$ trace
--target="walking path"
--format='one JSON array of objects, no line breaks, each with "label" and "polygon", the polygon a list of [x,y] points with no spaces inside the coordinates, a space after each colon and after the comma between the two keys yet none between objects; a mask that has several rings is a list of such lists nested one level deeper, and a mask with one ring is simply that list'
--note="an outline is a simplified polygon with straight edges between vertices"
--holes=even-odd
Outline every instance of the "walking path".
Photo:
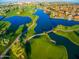
[{"label": "walking path", "polygon": [[[14,42],[1,54],[0,59],[3,59],[1,58],[6,57],[5,54],[9,51],[13,44],[17,41],[19,41],[19,39],[21,35],[22,34],[18,35]],[[25,43],[27,40],[31,40],[33,37],[45,35],[51,32],[53,32],[53,30],[51,30],[45,33],[36,34],[32,36],[31,36],[27,39],[25,39]],[[68,32],[78,31],[79,29],[71,30],[65,30],[64,30],[59,29],[55,31],[59,31]],[[29,30],[35,25],[34,21],[33,24],[27,29]],[[57,42],[53,41],[51,41],[55,43]]]}]

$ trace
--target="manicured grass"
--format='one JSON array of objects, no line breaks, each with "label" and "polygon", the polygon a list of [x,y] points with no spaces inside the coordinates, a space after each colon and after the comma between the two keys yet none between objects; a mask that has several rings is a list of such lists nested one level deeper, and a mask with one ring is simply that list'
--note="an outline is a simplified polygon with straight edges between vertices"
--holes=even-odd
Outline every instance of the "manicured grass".
[{"label": "manicured grass", "polygon": [[[68,59],[68,55],[65,47],[63,46],[57,46],[53,43],[49,41],[52,40],[47,36],[49,35],[44,35],[42,36],[33,38],[30,40],[31,44],[31,56],[30,54],[31,59]],[[9,12],[6,17],[13,16],[17,16],[15,15],[20,16],[29,16],[32,20],[32,22],[31,22],[25,26],[29,27],[28,28],[32,25],[33,25],[28,31],[27,31],[25,40],[31,36],[35,34],[34,29],[37,24],[36,25],[36,21],[38,17],[33,15],[33,14],[35,11],[34,6],[29,7],[28,5],[27,8],[25,8],[23,12],[19,14],[16,14],[21,11],[17,9],[13,11],[11,11]],[[24,50],[25,48],[20,45],[21,43],[22,42],[18,42],[12,46],[10,53],[10,59],[18,59],[19,58],[18,54],[19,56],[21,52],[22,53],[21,57],[23,54],[24,58],[22,59],[26,59],[27,58],[26,54],[27,54]],[[54,32],[65,37],[72,41],[74,43],[78,45],[79,45],[79,38],[78,40],[79,37],[73,32],[64,32],[60,31],[58,32]],[[6,35],[6,38],[10,40],[9,44],[6,46],[6,48],[4,46],[0,46],[0,53],[2,53],[5,49],[10,46],[13,41],[15,40],[18,35],[22,33],[23,25],[21,25],[16,32],[14,36],[8,35]],[[66,28],[63,26],[57,26],[59,27],[55,28],[55,30],[60,29],[65,30],[69,30],[73,29],[73,30],[78,28],[79,26],[68,27],[68,29],[66,26]],[[0,29],[5,30],[7,29],[5,28],[9,27],[7,25],[9,24],[6,24],[7,27],[4,27],[0,28]],[[0,25],[1,27],[2,22],[1,20]],[[33,24],[34,22],[34,25]]]},{"label": "manicured grass", "polygon": [[31,58],[34,59],[68,59],[67,53],[65,47],[61,46],[56,46],[53,42],[52,44],[49,40],[51,39],[47,37],[49,36],[44,35],[44,36],[39,37],[35,38],[32,39],[31,44],[31,52],[32,50],[31,54]]},{"label": "manicured grass", "polygon": [[[55,30],[55,34],[56,33],[67,38],[71,41],[77,45],[79,45],[79,36],[78,36],[73,32],[68,32],[58,31],[56,32]],[[63,26],[62,26],[61,30],[74,30],[79,29],[79,25],[75,25],[77,26],[74,26],[66,28]],[[61,27],[59,25],[58,28],[54,29],[57,30]],[[78,31],[77,30],[77,32],[78,32]]]}]

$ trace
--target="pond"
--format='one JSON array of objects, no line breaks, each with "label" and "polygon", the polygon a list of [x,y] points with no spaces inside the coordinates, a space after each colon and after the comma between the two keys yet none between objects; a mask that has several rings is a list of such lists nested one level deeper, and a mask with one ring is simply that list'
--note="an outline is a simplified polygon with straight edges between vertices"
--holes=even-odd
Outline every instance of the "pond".
[{"label": "pond", "polygon": [[68,26],[79,25],[79,22],[77,21],[70,20],[72,21],[64,19],[60,19],[50,18],[50,16],[48,14],[44,13],[45,12],[41,9],[37,9],[37,11],[33,14],[39,16],[39,19],[38,17],[36,24],[37,22],[37,25],[35,29],[36,33],[39,33],[51,30],[55,28],[56,26],[61,25]]},{"label": "pond", "polygon": [[[35,28],[35,32],[38,33],[46,32],[52,30],[57,26],[61,24],[61,25],[68,26],[79,25],[79,22],[75,21],[70,20],[72,21],[70,21],[65,19],[60,19],[50,18],[48,14],[44,13],[45,12],[41,9],[37,9],[36,13],[33,15],[36,15],[40,17],[38,18],[36,23],[37,23],[36,27]],[[55,40],[56,41],[56,45],[61,45],[66,47],[64,48],[66,48],[68,53],[69,59],[76,59],[76,56],[79,56],[79,46],[78,46],[73,43],[68,39],[62,36],[56,34],[52,32],[53,33],[50,33],[48,34],[50,38]]]},{"label": "pond", "polygon": [[3,21],[7,21],[11,23],[13,25],[18,25],[18,26],[29,23],[31,22],[31,18],[27,16],[10,16],[12,17],[8,17],[4,19],[3,20]]},{"label": "pond", "polygon": [[0,20],[5,17],[1,16],[0,15]]},{"label": "pond", "polygon": [[2,20],[2,21],[9,22],[11,24],[7,30],[7,34],[11,33],[15,33],[20,26],[23,25],[24,25],[23,30],[22,32],[25,33],[27,32],[27,28],[26,24],[30,23],[32,21],[30,17],[28,16],[10,16],[12,17],[7,17],[3,19]]}]

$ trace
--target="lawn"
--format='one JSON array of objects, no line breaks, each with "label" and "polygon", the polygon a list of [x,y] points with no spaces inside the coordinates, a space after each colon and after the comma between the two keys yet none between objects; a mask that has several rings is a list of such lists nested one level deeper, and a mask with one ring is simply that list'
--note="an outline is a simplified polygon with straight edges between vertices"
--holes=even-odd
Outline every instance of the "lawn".
[{"label": "lawn", "polygon": [[[73,30],[79,29],[79,25],[76,25],[71,27],[67,27],[61,26],[62,27],[58,26],[55,30],[56,30],[60,29],[65,31],[69,30],[72,32],[67,32],[59,31],[55,31],[55,33],[56,33],[67,38],[71,41],[77,45],[79,45],[79,36],[74,33],[76,32],[70,30]],[[79,32],[79,30],[75,31],[78,32]]]}]

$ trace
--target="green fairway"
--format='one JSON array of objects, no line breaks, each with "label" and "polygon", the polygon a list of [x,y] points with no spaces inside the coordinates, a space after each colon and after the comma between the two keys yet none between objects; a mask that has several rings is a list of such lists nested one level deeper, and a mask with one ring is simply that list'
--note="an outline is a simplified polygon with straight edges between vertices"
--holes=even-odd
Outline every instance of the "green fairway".
[{"label": "green fairway", "polygon": [[53,43],[50,42],[50,40],[52,39],[48,38],[49,37],[45,35],[37,38],[33,38],[31,42],[31,50],[32,50],[31,54],[31,58],[34,59],[67,59],[68,58],[67,53],[67,52],[64,46],[57,46]]},{"label": "green fairway", "polygon": [[[63,44],[66,40],[62,38],[63,39],[58,39],[60,38],[57,35],[59,35],[66,38],[72,42],[71,46],[72,45],[74,44],[78,46],[79,46],[79,34],[78,36],[75,32],[79,33],[79,25],[69,26],[68,27],[63,25],[57,24],[58,26],[54,27],[56,24],[54,26],[54,22],[48,22],[52,18],[53,21],[54,16],[53,12],[52,14],[53,10],[50,15],[47,15],[49,14],[45,12],[47,11],[44,10],[45,8],[47,6],[40,3],[39,3],[37,7],[37,5],[29,4],[29,3],[22,6],[18,6],[17,8],[17,4],[16,6],[15,4],[16,8],[12,9],[9,10],[9,12],[5,12],[5,15],[1,15],[1,16],[5,16],[5,18],[1,19],[0,22],[0,56],[4,56],[3,57],[2,59],[68,59],[70,57],[69,54],[72,53],[68,51],[68,49],[72,49],[70,48],[67,49],[67,48],[64,44],[67,44],[68,40],[67,42]],[[2,21],[6,18],[11,17],[13,16],[19,16],[23,17],[22,16],[28,17],[32,20],[30,22],[26,24],[27,23],[20,24],[22,25],[14,24],[17,23],[17,21],[18,23],[18,19],[16,18],[13,19],[17,20],[12,23],[8,21]],[[50,32],[57,34],[56,37],[54,36],[52,36],[53,38],[51,38],[49,34],[52,33]],[[52,27],[51,30],[47,31],[43,31],[43,32],[42,34],[42,30],[46,30],[50,28],[49,27]],[[41,23],[43,23],[45,24],[42,24],[38,25],[38,22],[40,23],[41,21],[37,21],[39,20],[40,20],[44,21]],[[55,37],[57,41],[58,40],[61,40],[61,42],[57,44],[58,41],[56,42],[54,38]],[[37,11],[37,9],[39,8],[41,10],[38,10],[38,11],[42,11],[43,9],[44,11],[43,12],[39,12],[39,13]],[[35,29],[37,26],[38,28],[39,26],[39,30],[37,29],[38,30],[38,31],[37,30],[36,32]],[[48,9],[52,10],[54,9],[50,8],[46,8]],[[8,58],[4,57],[8,55],[9,56]],[[13,24],[13,27],[10,27],[10,25],[11,25]],[[74,52],[73,54],[74,56],[75,51],[71,50]],[[24,19],[25,18],[22,18],[22,22]],[[38,16],[40,15],[39,14],[43,14],[43,15]],[[44,25],[46,27],[41,27]],[[39,31],[39,32],[41,32],[37,34],[37,32]],[[50,25],[50,23],[53,23],[53,24]],[[47,16],[47,18],[45,17],[43,16]],[[34,14],[36,13],[37,12],[37,13],[38,14]],[[46,19],[48,18],[48,21]],[[46,23],[44,23],[44,22],[46,21]],[[69,47],[68,44],[67,46]],[[58,38],[56,38],[57,36]],[[48,25],[48,28],[47,26]],[[15,29],[16,28],[18,29]]]},{"label": "green fairway", "polygon": [[[65,27],[61,25],[62,26],[58,26],[55,30],[61,29],[59,30],[61,31],[55,31],[55,33],[56,33],[67,38],[71,41],[77,45],[79,45],[79,36],[77,36],[74,32],[76,29],[77,31],[78,33],[79,28],[79,26],[78,25],[70,27]],[[68,32],[64,32],[68,30],[69,30]],[[77,30],[77,29],[78,29],[78,30]]]}]

